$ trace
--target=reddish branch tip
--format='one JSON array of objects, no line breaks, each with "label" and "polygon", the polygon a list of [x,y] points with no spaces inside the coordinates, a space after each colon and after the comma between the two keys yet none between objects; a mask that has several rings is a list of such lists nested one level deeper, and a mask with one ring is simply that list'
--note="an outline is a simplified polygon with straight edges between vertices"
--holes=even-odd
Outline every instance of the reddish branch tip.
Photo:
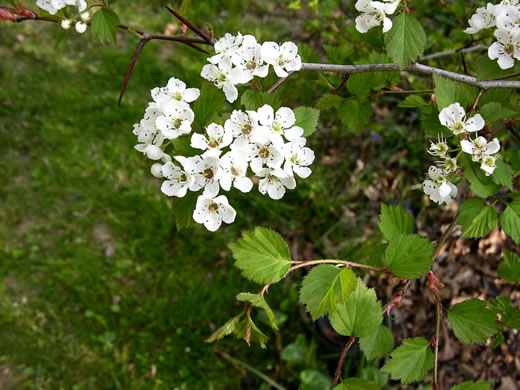
[{"label": "reddish branch tip", "polygon": [[19,6],[14,10],[14,14],[27,17],[31,19],[36,19],[37,15],[31,11],[27,10],[24,6]]},{"label": "reddish branch tip", "polygon": [[14,22],[16,21],[16,16],[5,10],[0,8],[0,20],[2,20]]}]

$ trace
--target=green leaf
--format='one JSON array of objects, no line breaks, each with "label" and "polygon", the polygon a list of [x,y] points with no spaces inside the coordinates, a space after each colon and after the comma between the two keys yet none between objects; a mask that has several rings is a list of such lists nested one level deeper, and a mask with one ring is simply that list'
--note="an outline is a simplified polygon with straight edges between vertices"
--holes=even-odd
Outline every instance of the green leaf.
[{"label": "green leaf", "polygon": [[338,116],[344,125],[353,130],[357,131],[361,131],[366,124],[368,124],[372,115],[372,110],[371,103],[367,101],[362,102],[358,100],[345,100],[338,108]]},{"label": "green leaf", "polygon": [[257,342],[264,350],[266,347],[266,342],[268,341],[268,337],[263,333],[260,330],[252,320],[250,316],[250,311],[248,311],[245,319],[236,324],[234,332],[237,338],[242,338],[246,341],[248,345],[251,345],[251,342]]},{"label": "green leaf", "polygon": [[327,93],[320,98],[317,103],[316,106],[317,109],[324,110],[336,107],[342,103],[344,99],[338,95],[334,95],[330,93]]},{"label": "green leaf", "polygon": [[359,341],[361,350],[363,351],[367,360],[370,360],[376,358],[381,358],[391,352],[394,348],[394,339],[392,334],[390,330],[385,325],[381,324],[376,331],[371,335],[365,337],[361,337]]},{"label": "green leaf", "polygon": [[412,233],[413,227],[413,219],[404,209],[401,205],[395,206],[388,206],[382,203],[381,210],[379,228],[386,240],[390,241],[401,233],[406,233],[408,234]]},{"label": "green leaf", "polygon": [[195,192],[188,191],[185,197],[180,198],[176,197],[172,197],[170,201],[170,205],[174,215],[176,222],[177,230],[179,231],[182,229],[197,225],[193,219],[193,212],[195,209],[197,200],[199,193]]},{"label": "green leaf", "polygon": [[361,280],[358,280],[356,287],[347,299],[346,303],[338,303],[336,310],[330,317],[331,324],[335,331],[342,335],[348,336],[361,337],[368,336],[375,332],[382,322],[381,305],[377,299],[376,294],[374,289],[368,289]]},{"label": "green leaf", "polygon": [[333,390],[379,390],[380,388],[376,383],[359,378],[351,377],[353,378],[347,378],[342,380],[341,384],[334,388]]},{"label": "green leaf", "polygon": [[486,124],[488,124],[501,119],[507,119],[518,113],[517,111],[503,106],[499,103],[491,102],[486,104],[480,108],[479,112],[485,120]]},{"label": "green leaf", "polygon": [[194,126],[196,130],[203,132],[206,126],[208,125],[215,114],[221,111],[225,104],[225,98],[223,93],[218,89],[209,83],[205,83],[201,89],[199,98],[194,102],[193,109],[195,115]]},{"label": "green leaf", "polygon": [[511,167],[507,164],[501,159],[496,160],[496,167],[492,175],[490,176],[492,181],[496,184],[501,186],[505,186],[512,191],[513,189],[513,175],[514,173]]},{"label": "green leaf", "polygon": [[306,350],[304,346],[298,344],[292,343],[284,347],[281,353],[281,359],[297,365],[303,363],[305,358],[305,354]]},{"label": "green leaf", "polygon": [[91,30],[94,37],[99,39],[102,42],[111,42],[116,43],[116,35],[120,22],[119,18],[115,12],[109,9],[105,8],[99,8],[92,17],[91,22]]},{"label": "green leaf", "polygon": [[313,369],[307,369],[300,372],[300,385],[299,390],[330,390],[332,384],[329,378],[324,374],[317,370]]},{"label": "green leaf", "polygon": [[412,338],[403,340],[403,344],[395,349],[391,354],[391,359],[382,367],[381,371],[391,374],[391,379],[400,379],[403,384],[419,381],[423,379],[433,366],[434,362],[434,355],[430,348],[430,343],[422,337]]},{"label": "green leaf", "polygon": [[491,344],[492,348],[495,349],[505,342],[505,338],[502,330],[499,330],[497,334],[493,337]]},{"label": "green leaf", "polygon": [[238,315],[232,318],[219,328],[209,337],[204,341],[210,343],[219,340],[226,336],[231,334],[235,332],[236,325],[237,325],[241,318],[244,314],[244,311]]},{"label": "green leaf", "polygon": [[520,309],[513,306],[511,299],[510,297],[500,296],[495,299],[490,299],[489,301],[490,309],[496,314],[501,314],[501,322],[514,329],[520,330]]},{"label": "green leaf", "polygon": [[435,86],[434,91],[436,98],[437,104],[439,111],[454,103],[459,102],[463,107],[473,102],[477,95],[478,91],[476,87],[456,82],[445,78],[436,74],[433,75]]},{"label": "green leaf", "polygon": [[512,238],[514,242],[518,245],[520,245],[520,201],[515,201],[507,204],[506,208],[500,217],[500,224],[505,233]]},{"label": "green leaf", "polygon": [[186,157],[192,157],[200,154],[200,149],[196,149],[191,146],[191,140],[190,142],[191,135],[189,136],[182,136],[178,138],[171,140],[172,145],[174,149],[175,155],[178,155]]},{"label": "green leaf", "polygon": [[490,231],[496,227],[498,220],[496,209],[494,205],[488,205],[480,199],[476,198],[466,199],[459,208],[459,215],[460,213],[459,221],[463,228],[463,233],[462,238],[481,238],[486,236]]},{"label": "green leaf", "polygon": [[373,83],[374,75],[370,73],[357,73],[359,74],[354,74],[349,77],[346,84],[348,90],[351,94],[355,95],[360,98],[365,98],[372,89]]},{"label": "green leaf", "polygon": [[442,125],[439,120],[439,111],[433,105],[429,105],[422,109],[420,113],[419,118],[421,122],[421,127],[424,131],[426,136],[431,137],[437,139],[439,135],[441,135],[446,138],[453,137],[453,133],[447,128]]},{"label": "green leaf", "polygon": [[353,271],[348,268],[341,269],[332,265],[323,264],[315,267],[304,278],[300,292],[300,302],[306,306],[306,310],[309,311],[313,320],[323,316],[327,313],[332,313],[336,308],[338,302],[344,303],[356,286],[357,279]]},{"label": "green leaf", "polygon": [[474,382],[472,381],[466,381],[451,388],[451,390],[490,390],[491,388],[491,382],[483,381]]},{"label": "green leaf", "polygon": [[237,300],[244,302],[250,302],[254,306],[263,309],[267,315],[270,325],[273,329],[278,330],[278,328],[275,322],[275,316],[272,310],[269,306],[265,300],[263,293],[262,294],[244,293],[239,293],[236,297]]},{"label": "green leaf", "polygon": [[312,134],[316,131],[317,124],[319,119],[320,111],[316,109],[307,107],[299,107],[293,110],[296,118],[295,126],[301,127],[304,131],[303,136],[306,137]]},{"label": "green leaf", "polygon": [[477,196],[484,198],[488,197],[494,194],[502,188],[502,186],[497,184],[492,181],[491,177],[487,176],[480,170],[480,166],[476,163],[472,161],[469,155],[464,153],[460,159],[464,168],[464,175],[468,180],[471,183],[470,188]]},{"label": "green leaf", "polygon": [[426,274],[429,270],[433,262],[431,258],[433,250],[433,245],[428,239],[417,235],[403,234],[399,234],[390,241],[385,251],[385,257],[388,268],[393,274],[401,278],[408,279],[416,279]]},{"label": "green leaf", "polygon": [[403,108],[412,108],[424,106],[428,105],[428,104],[421,96],[414,94],[413,94],[406,97],[405,100],[400,103],[399,103],[398,107]]},{"label": "green leaf", "polygon": [[388,54],[393,60],[402,69],[413,62],[423,54],[426,41],[426,35],[423,28],[418,20],[412,15],[406,12],[404,12],[394,18],[392,28],[384,35],[384,40]]},{"label": "green leaf", "polygon": [[236,261],[235,264],[242,272],[245,277],[260,284],[268,284],[277,282],[286,276],[289,271],[291,264],[291,259],[289,249],[282,237],[277,233],[271,230],[265,228],[257,227],[254,232],[244,232],[241,238],[234,243],[228,244]]},{"label": "green leaf", "polygon": [[247,110],[256,110],[266,104],[270,105],[275,112],[281,105],[278,94],[275,92],[269,95],[263,92],[258,90],[248,89],[242,93],[241,99],[241,103],[245,108]]},{"label": "green leaf", "polygon": [[497,318],[495,314],[490,310],[486,308],[487,304],[484,300],[472,299],[460,303],[454,306],[448,313],[448,319],[452,327],[456,337],[463,342],[468,344],[473,343],[485,344],[489,338],[493,336],[498,330],[495,322]]},{"label": "green leaf", "polygon": [[520,283],[520,260],[519,256],[515,253],[504,249],[504,262],[498,266],[498,274],[501,279],[508,283]]}]

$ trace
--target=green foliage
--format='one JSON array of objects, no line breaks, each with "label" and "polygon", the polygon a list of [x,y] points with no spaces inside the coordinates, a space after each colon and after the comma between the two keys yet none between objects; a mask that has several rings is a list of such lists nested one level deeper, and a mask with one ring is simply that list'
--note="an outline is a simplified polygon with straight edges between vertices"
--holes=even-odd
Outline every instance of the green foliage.
[{"label": "green foliage", "polygon": [[268,341],[268,337],[258,328],[251,318],[250,311],[246,311],[246,318],[236,324],[234,329],[234,333],[238,339],[239,338],[244,339],[250,346],[252,342],[259,344],[261,348],[266,348],[266,342]]},{"label": "green foliage", "polygon": [[480,169],[479,165],[471,160],[471,158],[468,154],[464,153],[460,159],[464,168],[464,175],[468,180],[471,183],[470,188],[477,196],[484,198],[488,197],[494,194],[502,188],[502,186],[493,182],[492,178],[490,176],[486,176]]},{"label": "green foliage", "polygon": [[466,381],[464,382],[459,384],[451,388],[451,390],[490,390],[492,382],[486,381],[480,381],[476,382],[472,381]]},{"label": "green foliage", "polygon": [[430,343],[423,338],[417,337],[403,340],[403,344],[395,349],[391,354],[391,359],[382,367],[381,371],[391,374],[391,379],[400,379],[403,384],[414,382],[423,379],[433,366],[434,362],[434,357],[430,347]]},{"label": "green foliage", "polygon": [[325,375],[319,371],[314,369],[307,369],[300,372],[300,390],[330,390],[332,384],[329,378]]},{"label": "green foliage", "polygon": [[357,100],[347,100],[342,103],[338,108],[338,115],[343,124],[347,126],[348,128],[358,132],[362,130],[364,126],[368,124],[372,115],[372,108],[370,102],[366,101],[362,101],[355,99]]},{"label": "green foliage", "polygon": [[413,219],[404,209],[401,205],[395,206],[382,204],[381,208],[379,228],[383,234],[386,240],[390,241],[391,240],[400,234],[411,234],[413,229]]},{"label": "green foliage", "polygon": [[235,297],[240,301],[245,302],[249,302],[255,307],[260,308],[264,310],[269,320],[270,325],[273,329],[278,330],[278,327],[275,322],[275,316],[272,310],[266,301],[263,294],[244,293],[240,293]]},{"label": "green foliage", "polygon": [[245,277],[258,283],[264,284],[275,283],[285,277],[289,271],[291,264],[291,259],[289,249],[282,237],[277,233],[271,230],[265,228],[257,227],[254,232],[243,232],[242,237],[234,243],[228,244],[236,261],[235,264],[242,272]]},{"label": "green foliage", "polygon": [[300,302],[306,306],[307,311],[309,311],[313,320],[323,316],[327,313],[331,313],[335,311],[338,302],[345,303],[348,297],[356,286],[357,279],[353,271],[348,268],[339,268],[332,265],[323,264],[315,267],[304,278],[300,292]]},{"label": "green foliage", "polygon": [[107,42],[111,42],[116,43],[116,35],[120,21],[118,16],[115,12],[110,9],[104,8],[99,8],[93,15],[91,19],[91,30],[94,37],[99,39],[102,43]]},{"label": "green foliage", "polygon": [[487,205],[485,202],[478,198],[471,198],[464,201],[459,208],[459,222],[463,228],[463,238],[478,238],[485,237],[490,231],[496,227],[498,220],[496,209],[493,205]]},{"label": "green foliage", "polygon": [[504,262],[499,265],[498,270],[498,274],[501,279],[508,283],[520,283],[520,260],[519,256],[515,253],[504,249]]},{"label": "green foliage", "polygon": [[221,90],[217,89],[213,84],[205,83],[200,91],[200,95],[193,105],[193,109],[195,116],[193,124],[196,130],[203,132],[205,128],[211,121],[215,114],[221,111],[225,104],[225,97]]},{"label": "green foliage", "polygon": [[423,54],[426,41],[426,35],[422,26],[418,20],[412,15],[405,11],[393,19],[393,24],[391,30],[386,33],[384,39],[387,51],[389,55],[393,60],[402,69],[413,62]]},{"label": "green foliage", "polygon": [[506,187],[513,191],[513,175],[514,173],[511,167],[507,164],[501,159],[496,160],[496,167],[492,175],[490,176],[493,182],[498,185]]},{"label": "green foliage", "polygon": [[188,191],[186,195],[182,198],[174,197],[171,198],[170,203],[171,211],[172,209],[176,222],[177,230],[180,231],[181,229],[190,227],[195,225],[193,218],[193,211],[195,210],[197,199],[200,193]]},{"label": "green foliage", "polygon": [[362,337],[359,339],[361,349],[364,353],[367,360],[384,357],[394,349],[394,338],[392,333],[388,327],[382,324],[381,324],[374,333],[368,336]]},{"label": "green foliage", "polygon": [[316,104],[316,108],[321,110],[325,110],[336,107],[342,103],[344,99],[340,96],[331,94],[332,93],[326,93],[320,98]]},{"label": "green foliage", "polygon": [[437,104],[439,111],[454,103],[459,102],[463,107],[473,102],[479,90],[476,87],[456,82],[445,78],[436,74],[433,75],[435,86],[434,91],[436,98]]},{"label": "green foliage", "polygon": [[380,388],[376,383],[359,378],[345,378],[340,385],[336,386],[333,390],[379,390]]},{"label": "green foliage", "polygon": [[485,120],[486,124],[488,124],[498,120],[505,119],[509,118],[518,113],[517,111],[503,106],[502,104],[495,102],[491,102],[484,105],[480,108],[479,112]]},{"label": "green foliage", "polygon": [[345,303],[339,303],[335,312],[331,315],[330,320],[333,327],[339,334],[347,336],[361,337],[368,336],[375,332],[382,322],[381,305],[377,299],[376,294],[374,289],[368,289],[361,280],[358,280],[356,287],[347,299]]},{"label": "green foliage", "polygon": [[398,107],[403,108],[413,108],[420,107],[428,105],[428,104],[420,95],[414,94],[413,94],[406,96],[406,97],[403,101],[398,104]]},{"label": "green foliage", "polygon": [[230,334],[234,333],[237,325],[244,314],[244,311],[238,315],[232,318],[210,335],[205,341],[211,343],[219,340]]},{"label": "green foliage", "polygon": [[321,112],[317,109],[306,107],[299,107],[293,110],[296,118],[295,126],[301,127],[304,131],[303,136],[308,136],[314,133],[318,124],[319,116]]},{"label": "green foliage", "polygon": [[[520,330],[520,309],[513,306],[511,298],[503,296],[500,296],[495,299],[491,299],[489,302],[490,309],[496,314],[501,314],[500,322],[508,326],[517,330]],[[503,340],[503,334],[502,337]]]},{"label": "green foliage", "polygon": [[428,239],[414,235],[401,233],[390,241],[385,251],[385,259],[389,270],[396,276],[406,279],[416,279],[426,274],[430,268],[433,262],[432,258],[433,246]]},{"label": "green foliage", "polygon": [[463,342],[468,344],[473,343],[485,344],[489,338],[496,333],[498,329],[495,323],[496,319],[496,315],[491,310],[487,309],[487,302],[476,299],[472,299],[456,304],[452,309],[448,311],[448,319],[457,338]]},{"label": "green foliage", "polygon": [[447,128],[440,123],[439,118],[439,112],[437,108],[432,105],[429,105],[421,110],[420,115],[421,127],[424,131],[427,136],[437,139],[439,135],[448,138],[453,136],[453,133]]},{"label": "green foliage", "polygon": [[500,223],[502,228],[507,235],[511,237],[516,244],[520,245],[520,201],[514,201],[506,204],[506,208],[500,217]]},{"label": "green foliage", "polygon": [[245,108],[247,110],[256,110],[266,104],[270,105],[275,112],[281,105],[280,98],[276,92],[269,94],[263,92],[258,90],[252,89],[248,89],[242,93],[241,98],[241,103]]},{"label": "green foliage", "polygon": [[282,350],[281,355],[281,359],[296,365],[303,363],[305,358],[305,347],[296,343],[292,343],[285,346]]}]

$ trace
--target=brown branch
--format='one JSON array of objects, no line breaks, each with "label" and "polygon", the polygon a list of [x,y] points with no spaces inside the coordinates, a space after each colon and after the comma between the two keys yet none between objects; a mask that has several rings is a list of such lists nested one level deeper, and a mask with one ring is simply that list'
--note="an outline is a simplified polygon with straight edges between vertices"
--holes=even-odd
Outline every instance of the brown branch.
[{"label": "brown branch", "polygon": [[343,351],[337,367],[333,384],[333,387],[337,386],[340,377],[342,372],[344,361],[348,351],[357,339],[356,337],[352,336],[347,343]]},{"label": "brown branch", "polygon": [[288,72],[288,75],[285,77],[278,79],[278,81],[269,88],[266,93],[269,94],[270,94],[275,91],[275,90],[292,76],[295,72]]},{"label": "brown branch", "polygon": [[184,24],[194,32],[206,41],[207,44],[213,45],[214,43],[214,39],[213,39],[201,30],[171,8],[167,6],[166,5],[166,9],[171,13]]},{"label": "brown branch", "polygon": [[149,41],[150,40],[145,38],[140,41],[133,55],[127,70],[122,86],[118,103],[118,105],[120,105],[124,94],[125,93],[128,82],[138,58],[142,51],[144,47]]}]

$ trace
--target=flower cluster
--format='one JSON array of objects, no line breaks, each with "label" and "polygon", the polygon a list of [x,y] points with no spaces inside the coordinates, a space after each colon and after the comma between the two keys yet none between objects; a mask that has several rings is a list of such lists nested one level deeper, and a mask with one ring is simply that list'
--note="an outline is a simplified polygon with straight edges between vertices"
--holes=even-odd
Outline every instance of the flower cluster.
[{"label": "flower cluster", "polygon": [[73,23],[75,28],[78,33],[84,33],[87,29],[90,16],[88,12],[84,12],[87,8],[87,2],[84,0],[37,0],[36,5],[41,8],[48,12],[52,15],[55,15],[59,10],[68,6],[76,6],[78,10],[79,16],[69,19],[65,19],[61,21],[61,27],[66,30],[70,28]]},{"label": "flower cluster", "polygon": [[247,83],[252,80],[254,76],[263,77],[267,76],[271,64],[277,76],[284,77],[288,75],[287,71],[298,71],[301,67],[301,59],[298,53],[298,46],[292,42],[285,42],[281,46],[274,42],[266,42],[259,44],[254,36],[237,34],[237,37],[227,33],[214,44],[216,54],[208,59],[209,63],[204,66],[201,73],[202,77],[214,83],[215,86],[224,91],[227,100],[232,103],[238,98],[238,91],[235,85]]},{"label": "flower cluster", "polygon": [[[494,156],[500,149],[499,139],[495,138],[489,142],[483,136],[477,136],[473,139],[470,138],[471,134],[475,134],[484,128],[485,124],[483,117],[479,114],[475,114],[470,118],[466,118],[466,114],[464,108],[458,103],[454,103],[442,110],[439,115],[439,119],[442,125],[446,127],[452,132],[455,137],[461,138],[460,144],[462,152],[467,153],[472,155],[472,160],[481,163],[480,169],[488,176],[492,174],[495,168],[496,156]],[[454,175],[458,168],[457,158],[461,155],[459,149],[453,149],[459,152],[455,157],[450,156],[450,148],[445,138],[440,137],[436,143],[432,142],[428,151],[432,155],[440,158],[436,166],[431,166],[428,171],[428,179],[423,182],[423,189],[426,195],[428,195],[433,202],[440,204],[450,204],[452,199],[457,195],[457,189],[454,184],[449,181],[450,176]]]},{"label": "flower cluster", "polygon": [[468,21],[469,27],[464,31],[469,34],[475,34],[484,29],[495,28],[494,34],[497,40],[488,48],[488,57],[493,60],[498,59],[498,64],[501,69],[508,69],[514,67],[514,59],[520,59],[520,2],[517,0],[504,0],[495,5],[490,3],[485,7],[478,8],[476,12]]},{"label": "flower cluster", "polygon": [[396,10],[401,0],[385,0],[381,1],[363,0],[358,0],[355,5],[356,10],[360,11],[362,13],[356,19],[356,28],[360,33],[365,33],[373,27],[383,24],[383,31],[384,33],[390,30],[392,26],[392,21],[385,15],[392,15]]},{"label": "flower cluster", "polygon": [[[237,215],[225,195],[219,195],[221,190],[228,191],[233,187],[243,192],[249,192],[253,187],[253,180],[248,176],[251,172],[256,176],[261,194],[267,194],[273,199],[282,199],[287,189],[294,189],[296,185],[295,175],[306,179],[312,172],[308,166],[314,161],[314,152],[307,147],[302,128],[295,125],[296,121],[294,113],[290,108],[282,107],[275,111],[270,105],[264,105],[256,111],[246,111],[234,110],[223,126],[216,123],[210,123],[202,134],[192,132],[192,126],[195,116],[189,104],[199,98],[199,89],[187,88],[185,83],[172,77],[166,87],[152,89],[151,94],[154,101],[149,103],[143,119],[133,127],[139,143],[134,147],[152,160],[161,161],[153,164],[151,170],[155,177],[165,179],[161,187],[162,192],[168,196],[183,197],[190,191],[200,192],[192,218],[212,232],[217,230],[222,222],[232,223]],[[192,149],[200,152],[196,156],[168,155],[165,151],[171,141],[190,134],[189,142]]]}]

